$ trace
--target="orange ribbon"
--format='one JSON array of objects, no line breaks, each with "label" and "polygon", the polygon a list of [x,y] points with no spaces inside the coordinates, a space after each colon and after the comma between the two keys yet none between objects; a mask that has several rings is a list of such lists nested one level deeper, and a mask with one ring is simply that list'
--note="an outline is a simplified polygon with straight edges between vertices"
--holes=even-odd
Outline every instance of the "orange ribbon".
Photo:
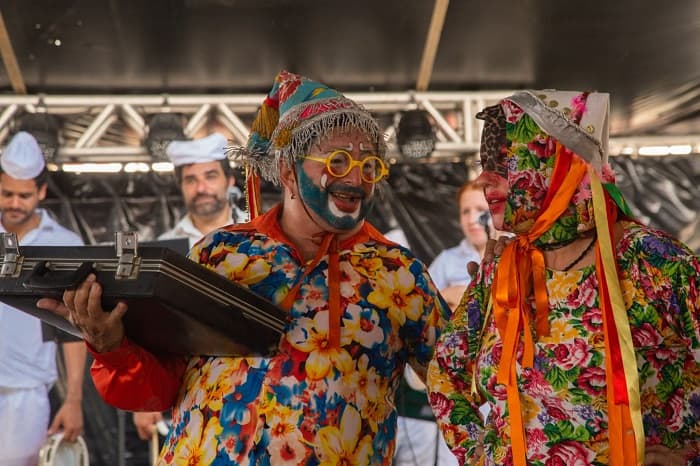
[{"label": "orange ribbon", "polygon": [[262,214],[262,208],[260,184],[260,179],[258,175],[253,172],[252,168],[246,166],[246,199],[249,218],[251,221]]},{"label": "orange ribbon", "polygon": [[557,143],[556,156],[550,186],[540,214],[527,234],[521,235],[506,247],[501,257],[493,282],[494,318],[503,342],[502,354],[496,382],[506,385],[507,400],[511,431],[512,455],[515,465],[526,465],[527,450],[516,373],[516,355],[522,333],[524,340],[522,366],[532,367],[534,360],[534,342],[530,319],[531,312],[528,300],[531,293],[535,295],[535,310],[534,327],[538,336],[549,335],[549,302],[547,294],[544,255],[532,243],[549,229],[570,205],[571,200],[587,171],[587,164]]},{"label": "orange ribbon", "polygon": [[283,310],[290,310],[296,298],[304,279],[318,264],[325,255],[328,254],[328,282],[329,304],[329,324],[328,343],[331,348],[340,348],[340,322],[341,318],[340,307],[340,285],[339,252],[338,241],[336,235],[332,233],[326,233],[313,260],[306,264],[304,272],[297,280],[295,284],[287,294],[280,305]]}]

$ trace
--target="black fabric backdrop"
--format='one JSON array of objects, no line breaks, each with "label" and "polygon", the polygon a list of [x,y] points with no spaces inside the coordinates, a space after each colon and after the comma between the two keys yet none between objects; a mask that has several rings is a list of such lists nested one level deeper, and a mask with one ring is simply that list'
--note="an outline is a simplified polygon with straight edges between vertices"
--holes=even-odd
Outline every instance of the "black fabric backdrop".
[{"label": "black fabric backdrop", "polygon": [[[54,173],[45,205],[62,223],[82,235],[87,244],[110,243],[116,231],[137,231],[142,240],[152,239],[173,225],[185,212],[172,174],[114,174],[104,175]],[[428,163],[401,163],[394,165],[387,185],[383,187],[370,220],[383,233],[394,227],[402,228],[417,257],[428,263],[443,249],[457,244],[461,238],[455,194],[459,186],[467,180],[470,168],[468,162],[432,162]],[[700,252],[700,156],[669,156],[661,158],[640,158],[616,157],[611,161],[618,175],[618,184],[636,215],[643,222],[666,231],[687,243],[696,253]],[[84,410],[86,419],[85,436],[90,448],[92,466],[147,465],[148,445],[135,437],[130,414],[116,411],[102,402],[87,375],[85,386]],[[268,207],[280,198],[280,189],[266,184],[263,188],[264,207]],[[61,398],[62,388],[60,382],[54,393],[57,402]]]}]

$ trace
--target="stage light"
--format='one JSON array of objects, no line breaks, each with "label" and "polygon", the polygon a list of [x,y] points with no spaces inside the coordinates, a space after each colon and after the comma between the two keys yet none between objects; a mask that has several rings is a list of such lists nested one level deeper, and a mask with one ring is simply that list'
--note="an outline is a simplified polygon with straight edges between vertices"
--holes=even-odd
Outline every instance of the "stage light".
[{"label": "stage light", "polygon": [[418,159],[430,157],[435,147],[435,133],[427,112],[426,111],[417,109],[404,112],[399,122],[397,132],[397,142],[400,152],[404,157],[412,159]]},{"label": "stage light", "polygon": [[148,131],[144,143],[147,150],[153,159],[153,161],[168,161],[165,151],[168,144],[174,140],[182,140],[186,139],[183,131],[183,118],[181,114],[177,113],[158,113],[151,116],[148,121]]},{"label": "stage light", "polygon": [[61,125],[61,120],[55,115],[44,113],[26,113],[17,119],[15,126],[16,131],[24,131],[30,133],[37,141],[41,148],[46,160],[51,161],[55,160],[57,154],[60,146],[59,137],[59,132]]}]

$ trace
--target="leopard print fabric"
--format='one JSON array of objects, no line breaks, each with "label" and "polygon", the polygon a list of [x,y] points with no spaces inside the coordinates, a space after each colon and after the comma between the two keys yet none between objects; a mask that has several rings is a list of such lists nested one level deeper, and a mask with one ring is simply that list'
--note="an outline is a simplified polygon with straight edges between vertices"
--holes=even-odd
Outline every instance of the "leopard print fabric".
[{"label": "leopard print fabric", "polygon": [[506,126],[506,118],[502,106],[498,104],[485,108],[476,114],[476,118],[484,121],[484,125],[482,133],[480,151],[480,158],[483,171],[484,170],[493,172],[507,179],[507,164],[506,157],[507,153]]}]

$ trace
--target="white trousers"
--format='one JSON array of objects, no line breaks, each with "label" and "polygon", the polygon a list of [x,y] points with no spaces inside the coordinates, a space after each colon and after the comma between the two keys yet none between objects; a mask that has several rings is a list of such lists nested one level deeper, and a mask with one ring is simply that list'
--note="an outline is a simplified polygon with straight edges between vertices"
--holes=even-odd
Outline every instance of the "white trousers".
[{"label": "white trousers", "polygon": [[436,423],[431,421],[399,416],[397,426],[397,434],[396,449],[393,462],[393,466],[458,466],[458,461],[449,449],[442,436],[438,434],[438,428]]},{"label": "white trousers", "polygon": [[0,387],[0,466],[37,466],[39,458],[39,450],[47,439],[47,432],[50,414],[50,407],[47,388],[42,386],[37,388],[27,389],[20,389]]}]

